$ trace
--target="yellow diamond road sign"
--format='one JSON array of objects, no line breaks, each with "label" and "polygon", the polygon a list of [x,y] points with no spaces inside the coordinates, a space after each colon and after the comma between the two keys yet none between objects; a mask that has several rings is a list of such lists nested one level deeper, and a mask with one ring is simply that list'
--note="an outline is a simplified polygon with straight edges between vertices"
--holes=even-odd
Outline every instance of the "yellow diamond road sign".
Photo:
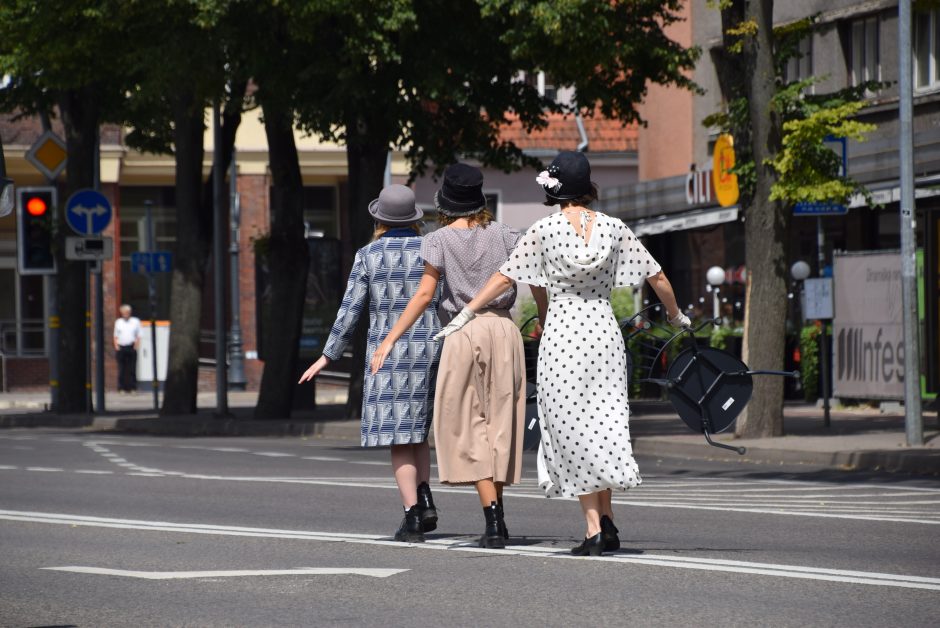
[{"label": "yellow diamond road sign", "polygon": [[27,152],[25,158],[50,180],[55,179],[65,167],[67,158],[67,152],[64,142],[50,130],[43,133]]}]

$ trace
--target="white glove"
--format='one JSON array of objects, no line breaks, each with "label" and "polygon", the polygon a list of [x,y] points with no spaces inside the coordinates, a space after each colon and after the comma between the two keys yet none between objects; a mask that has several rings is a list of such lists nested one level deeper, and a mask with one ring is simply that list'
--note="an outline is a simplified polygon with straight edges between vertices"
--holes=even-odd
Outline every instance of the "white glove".
[{"label": "white glove", "polygon": [[475,318],[476,314],[475,312],[466,307],[453,318],[449,324],[442,328],[440,332],[433,337],[433,340],[440,340],[448,336],[462,328],[468,323]]},{"label": "white glove", "polygon": [[671,318],[667,317],[667,322],[674,327],[689,328],[691,327],[691,319],[680,310],[675,317]]}]

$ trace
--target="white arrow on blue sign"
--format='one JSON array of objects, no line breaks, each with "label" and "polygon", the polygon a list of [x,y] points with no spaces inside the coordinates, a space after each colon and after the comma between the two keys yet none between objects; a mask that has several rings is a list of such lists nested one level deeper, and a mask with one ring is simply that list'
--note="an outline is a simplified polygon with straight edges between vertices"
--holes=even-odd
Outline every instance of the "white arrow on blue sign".
[{"label": "white arrow on blue sign", "polygon": [[76,192],[69,197],[66,206],[66,218],[69,225],[77,234],[85,236],[99,235],[110,223],[112,216],[111,204],[105,196],[93,189],[84,189]]},{"label": "white arrow on blue sign", "polygon": [[131,272],[137,273],[168,272],[172,271],[172,255],[170,251],[155,251],[153,252],[135,252],[131,254]]}]

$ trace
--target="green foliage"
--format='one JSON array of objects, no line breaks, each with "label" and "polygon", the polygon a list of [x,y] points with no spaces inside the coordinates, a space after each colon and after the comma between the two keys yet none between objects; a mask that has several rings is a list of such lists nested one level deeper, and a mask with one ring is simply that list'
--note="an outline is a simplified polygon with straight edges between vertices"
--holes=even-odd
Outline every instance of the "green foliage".
[{"label": "green foliage", "polygon": [[818,385],[819,379],[819,341],[820,329],[815,326],[804,326],[800,334],[800,375],[805,400],[809,402],[815,401],[819,395]]},{"label": "green foliage", "polygon": [[821,107],[804,118],[786,121],[783,126],[784,132],[782,150],[769,161],[779,175],[779,179],[771,188],[770,200],[782,200],[790,204],[802,201],[832,201],[844,203],[861,187],[853,179],[839,175],[841,157],[827,147],[823,142],[828,136],[864,141],[865,134],[876,129],[874,124],[863,123],[851,118],[864,106],[864,102],[856,101],[833,106]]},{"label": "green foliage", "polygon": [[733,337],[741,337],[743,334],[743,329],[722,325],[713,328],[709,336],[709,346],[716,349],[725,350],[729,349],[728,338]]},{"label": "green foliage", "polygon": [[[792,204],[802,201],[831,201],[845,203],[853,194],[860,193],[871,199],[864,187],[850,177],[840,175],[841,157],[823,143],[826,138],[833,137],[862,141],[877,126],[854,119],[865,106],[865,94],[883,89],[887,84],[874,81],[824,94],[808,94],[809,88],[822,82],[820,76],[786,83],[783,78],[788,61],[802,56],[798,49],[800,41],[811,34],[817,15],[774,28],[774,61],[778,89],[770,105],[782,122],[782,147],[768,163],[776,173],[769,200]],[[716,128],[735,137],[736,164],[732,172],[737,175],[742,199],[746,206],[753,195],[757,173],[749,145],[750,131],[750,102],[743,96],[728,99],[726,110],[707,116],[702,123],[709,128]],[[731,41],[739,41],[753,35],[753,27],[743,23],[725,32]],[[729,44],[729,51],[736,55],[741,50]],[[744,94],[739,85],[735,93]]]}]

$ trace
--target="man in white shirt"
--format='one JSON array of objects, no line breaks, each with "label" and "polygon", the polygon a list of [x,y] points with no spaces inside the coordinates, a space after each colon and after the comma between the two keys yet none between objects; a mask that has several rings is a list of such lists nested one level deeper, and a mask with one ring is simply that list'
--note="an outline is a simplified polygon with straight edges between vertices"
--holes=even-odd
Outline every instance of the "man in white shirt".
[{"label": "man in white shirt", "polygon": [[113,338],[118,368],[118,387],[120,392],[132,393],[136,391],[137,384],[136,379],[136,372],[137,350],[139,346],[141,335],[141,324],[139,318],[131,316],[132,310],[131,306],[127,304],[122,304],[119,309],[121,316],[115,321]]}]

